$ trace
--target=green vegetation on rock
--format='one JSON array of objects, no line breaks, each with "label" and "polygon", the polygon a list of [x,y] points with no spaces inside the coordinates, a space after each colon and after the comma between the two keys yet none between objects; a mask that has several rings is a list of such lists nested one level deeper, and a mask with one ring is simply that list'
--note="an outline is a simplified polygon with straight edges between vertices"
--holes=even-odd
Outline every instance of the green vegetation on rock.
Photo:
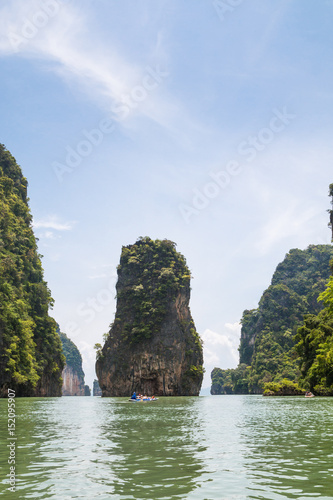
[{"label": "green vegetation on rock", "polygon": [[273,276],[271,284],[261,297],[258,308],[253,310],[245,310],[243,314],[240,347],[240,363],[236,370],[225,370],[215,369],[212,373],[212,394],[229,393],[262,393],[266,384],[272,382],[277,383],[284,379],[296,381],[300,375],[299,356],[300,348],[295,349],[295,338],[298,328],[302,325],[304,316],[310,314],[319,314],[323,307],[322,303],[318,302],[318,296],[323,293],[325,298],[330,294],[325,288],[330,275],[329,261],[333,256],[333,248],[329,245],[311,245],[305,250],[293,249],[286,256],[283,262],[279,264]]},{"label": "green vegetation on rock", "polygon": [[31,225],[32,218],[29,210],[27,194],[27,182],[14,158],[4,146],[0,144],[0,355],[0,394],[5,397],[8,387],[15,390],[17,396],[46,395],[52,396],[61,395],[61,373],[64,363],[60,339],[56,329],[56,322],[48,314],[48,310],[53,304],[49,289],[43,278],[43,272],[36,242]]},{"label": "green vegetation on rock", "polygon": [[153,240],[148,237],[141,237],[135,244],[123,247],[118,268],[117,295],[117,307],[114,321],[107,336],[103,347],[99,344],[94,345],[97,351],[96,371],[103,396],[119,396],[128,395],[135,390],[144,393],[159,395],[198,395],[201,387],[203,372],[202,342],[196,330],[189,308],[191,275],[184,258],[176,249],[176,244],[168,240]]},{"label": "green vegetation on rock", "polygon": [[70,367],[76,372],[78,376],[84,378],[84,373],[82,367],[82,357],[77,347],[67,336],[67,335],[59,331],[60,338],[62,343],[63,352],[65,356],[66,360],[66,364]]},{"label": "green vegetation on rock", "polygon": [[150,338],[159,331],[167,310],[168,303],[175,298],[180,289],[189,285],[191,276],[184,257],[176,251],[175,244],[168,240],[155,240],[145,237],[138,240],[136,244],[123,247],[118,272],[120,278],[117,285],[117,297],[120,307],[114,322],[126,321],[122,340],[127,340],[131,343]]},{"label": "green vegetation on rock", "polygon": [[274,382],[265,383],[265,387],[263,395],[266,396],[287,396],[304,395],[306,391],[300,387],[298,383],[291,381],[287,379],[283,379],[280,383]]}]

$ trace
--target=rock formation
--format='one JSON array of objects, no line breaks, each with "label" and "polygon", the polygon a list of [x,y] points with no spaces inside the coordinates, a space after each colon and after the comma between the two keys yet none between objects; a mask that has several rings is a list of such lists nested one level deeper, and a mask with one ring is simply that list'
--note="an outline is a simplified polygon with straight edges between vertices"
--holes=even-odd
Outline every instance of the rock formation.
[{"label": "rock formation", "polygon": [[77,346],[63,333],[59,332],[64,354],[66,359],[66,364],[62,372],[63,385],[62,386],[62,396],[85,396],[85,388],[84,373],[82,367],[82,358]]},{"label": "rock formation", "polygon": [[8,388],[15,390],[16,396],[61,396],[61,374],[64,364],[64,359],[55,320],[49,316],[48,311],[53,301],[44,278],[36,241],[31,225],[32,220],[27,197],[27,181],[13,156],[0,143],[0,397],[6,397]]},{"label": "rock formation", "polygon": [[85,388],[84,379],[81,375],[80,377],[77,372],[73,367],[66,364],[66,365],[62,373],[63,384],[62,389],[62,396],[85,396]]},{"label": "rock formation", "polygon": [[320,293],[324,291],[330,275],[330,268],[329,263],[333,256],[333,249],[331,245],[310,245],[306,250],[292,249],[277,267],[273,275],[271,284],[264,292],[261,298],[257,309],[245,310],[241,321],[242,325],[239,351],[240,355],[240,363],[236,369],[223,370],[215,367],[211,374],[212,381],[211,394],[235,394],[262,393],[264,384],[270,382],[278,382],[284,379],[296,381],[299,375],[299,361],[295,353],[295,337],[305,315],[318,314],[323,308],[323,303],[317,300]]},{"label": "rock formation", "polygon": [[[304,314],[316,314],[323,308],[323,304],[317,301],[319,295],[324,289],[330,274],[329,262],[333,255],[332,245],[311,245],[305,250],[291,249],[285,258],[277,267],[272,278],[271,285],[264,292],[260,300],[258,309],[252,310],[245,310],[243,314],[241,335],[239,351],[240,355],[240,364],[248,364],[255,363],[257,355],[262,355],[263,349],[259,342],[264,337],[271,331],[273,335],[273,339],[279,343],[281,352],[289,350],[294,344],[293,338],[303,320]],[[291,332],[288,338],[287,331]]]},{"label": "rock formation", "polygon": [[93,396],[102,396],[102,392],[98,382],[99,381],[95,379],[93,382]]},{"label": "rock formation", "polygon": [[103,396],[128,396],[134,391],[154,395],[176,396],[183,395],[199,395],[203,374],[203,360],[201,339],[195,329],[189,308],[190,292],[190,272],[182,255],[175,250],[175,244],[168,240],[152,240],[147,237],[139,239],[134,245],[123,247],[118,271],[117,294],[117,308],[114,322],[110,330],[104,346],[97,354],[96,371]]}]

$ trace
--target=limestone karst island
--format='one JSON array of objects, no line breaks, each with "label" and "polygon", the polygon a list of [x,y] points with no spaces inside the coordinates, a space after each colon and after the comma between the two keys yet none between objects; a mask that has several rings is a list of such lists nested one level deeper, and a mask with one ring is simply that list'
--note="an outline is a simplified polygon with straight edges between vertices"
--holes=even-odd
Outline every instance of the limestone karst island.
[{"label": "limestone karst island", "polygon": [[103,396],[126,396],[134,391],[139,391],[146,394],[169,396],[195,396],[199,394],[203,376],[203,357],[201,341],[196,329],[189,309],[190,291],[190,272],[182,255],[176,251],[174,243],[168,240],[155,240],[145,237],[138,240],[135,244],[123,247],[118,271],[116,315],[103,348],[99,350],[96,365],[96,371]]}]

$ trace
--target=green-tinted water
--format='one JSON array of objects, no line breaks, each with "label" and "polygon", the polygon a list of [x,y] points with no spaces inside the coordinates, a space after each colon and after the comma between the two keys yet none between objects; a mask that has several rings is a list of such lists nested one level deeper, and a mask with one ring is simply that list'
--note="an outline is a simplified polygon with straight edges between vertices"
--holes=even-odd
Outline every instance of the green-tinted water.
[{"label": "green-tinted water", "polygon": [[155,500],[160,499],[212,500],[253,499],[333,499],[333,398],[264,398],[260,396],[217,396],[193,398],[161,398],[155,403],[131,403],[121,398],[91,398],[87,397],[50,399],[23,398],[16,400],[16,493],[8,492],[8,462],[7,400],[0,400],[1,423],[1,489],[0,496],[4,499],[115,499]]}]

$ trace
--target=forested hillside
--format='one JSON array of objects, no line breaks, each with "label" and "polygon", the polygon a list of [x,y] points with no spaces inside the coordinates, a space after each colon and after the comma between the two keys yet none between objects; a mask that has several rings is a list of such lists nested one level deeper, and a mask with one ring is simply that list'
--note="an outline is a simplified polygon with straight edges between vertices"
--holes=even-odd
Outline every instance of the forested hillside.
[{"label": "forested hillside", "polygon": [[[85,375],[82,368],[82,356],[76,345],[63,333],[58,330],[62,344],[63,352],[66,359],[66,363],[62,373],[63,384],[62,389],[62,396],[79,396],[90,395],[89,387],[85,385],[84,379]],[[86,387],[87,389],[87,395],[86,392]]]},{"label": "forested hillside", "polygon": [[27,182],[14,158],[4,146],[0,144],[0,395],[6,396],[8,387],[15,390],[17,396],[61,396],[61,374],[64,364],[64,358],[55,320],[49,316],[48,311],[53,302],[51,295],[43,276],[43,272],[35,238],[31,225],[32,218],[28,204],[27,191]]},{"label": "forested hillside", "polygon": [[286,256],[283,262],[278,265],[272,279],[271,284],[261,297],[258,308],[253,310],[245,310],[243,314],[240,347],[240,365],[234,370],[222,370],[216,367],[212,373],[212,394],[229,393],[259,393],[263,391],[264,384],[271,381],[278,382],[285,378],[294,381],[298,379],[300,375],[298,354],[301,348],[295,349],[295,338],[298,328],[302,325],[304,316],[308,314],[318,314],[323,308],[323,304],[316,299],[324,290],[330,275],[329,261],[333,256],[333,248],[329,245],[311,245],[305,250],[293,249]]},{"label": "forested hillside", "polygon": [[66,334],[63,333],[58,330],[62,344],[63,350],[66,360],[66,365],[70,366],[80,377],[84,378],[84,374],[82,366],[82,357],[80,352],[76,345],[68,338]]}]

